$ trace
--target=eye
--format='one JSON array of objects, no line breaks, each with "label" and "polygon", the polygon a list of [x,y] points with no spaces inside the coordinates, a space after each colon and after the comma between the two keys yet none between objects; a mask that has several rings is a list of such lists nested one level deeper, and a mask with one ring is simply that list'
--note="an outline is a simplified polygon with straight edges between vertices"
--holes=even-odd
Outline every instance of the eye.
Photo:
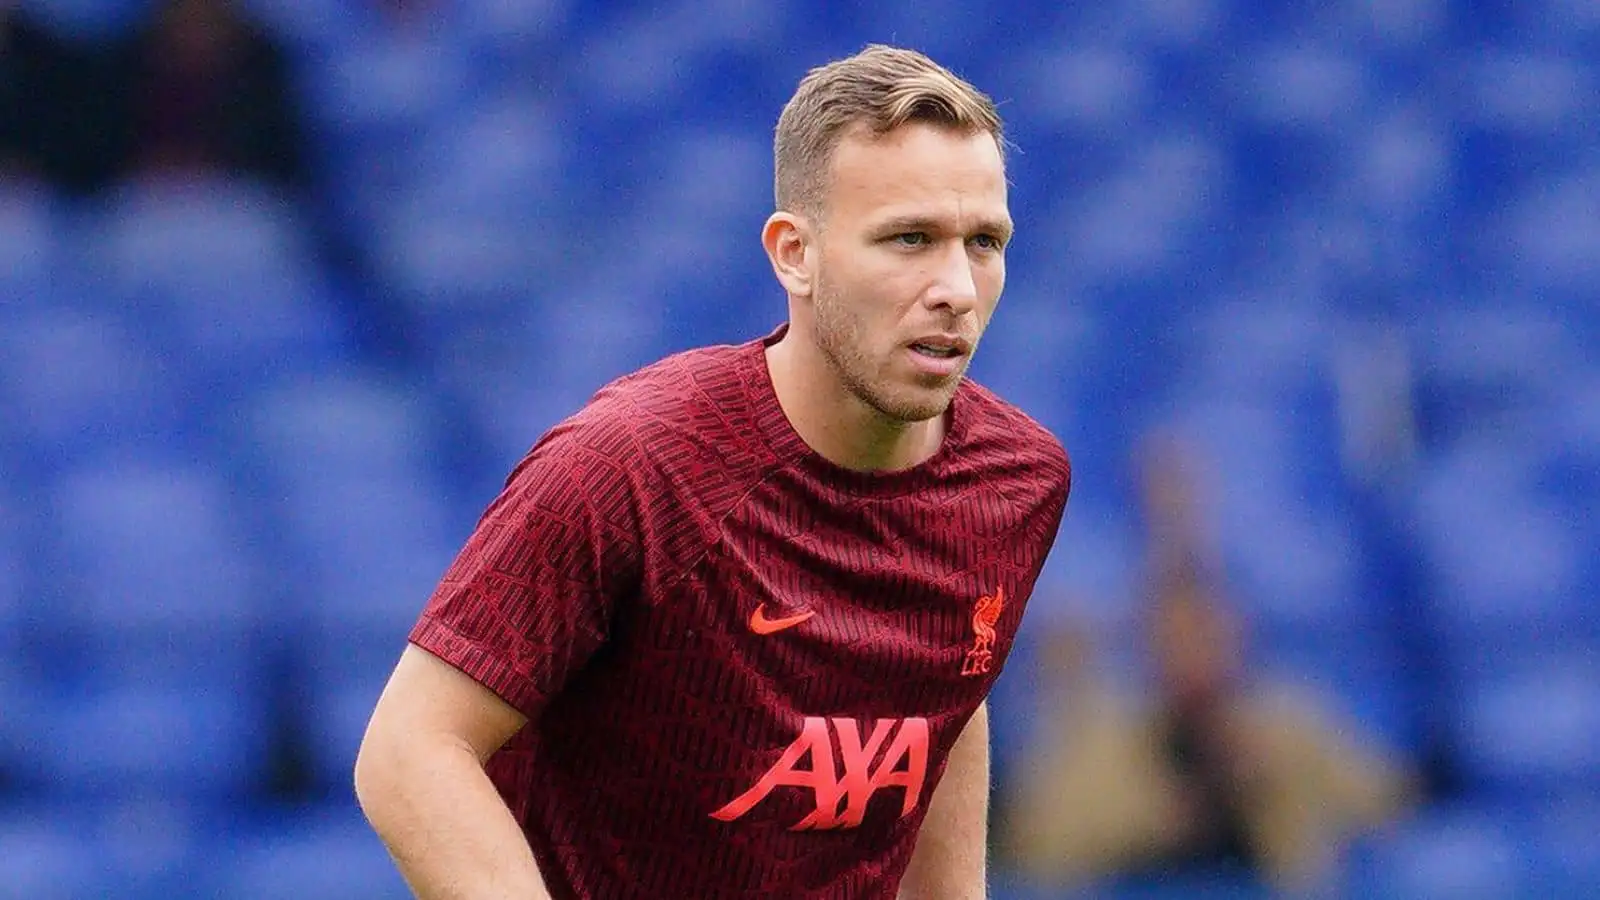
[{"label": "eye", "polygon": [[995,235],[989,234],[980,234],[973,237],[971,240],[973,244],[985,250],[996,251],[1003,249],[1004,245],[1003,241]]},{"label": "eye", "polygon": [[930,242],[929,234],[922,232],[907,232],[894,235],[891,239],[893,242],[906,247],[914,247],[926,245]]}]

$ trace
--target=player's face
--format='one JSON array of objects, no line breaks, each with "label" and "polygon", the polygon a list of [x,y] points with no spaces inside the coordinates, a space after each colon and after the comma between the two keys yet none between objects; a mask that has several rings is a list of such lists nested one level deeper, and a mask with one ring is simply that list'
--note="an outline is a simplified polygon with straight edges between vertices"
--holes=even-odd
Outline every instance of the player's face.
[{"label": "player's face", "polygon": [[995,139],[987,133],[966,134],[915,123],[877,138],[858,132],[847,136],[836,149],[820,239],[812,306],[814,338],[851,393],[891,419],[913,423],[939,416],[947,409],[1001,295],[1005,279],[1004,245],[1012,235],[1003,162]]}]

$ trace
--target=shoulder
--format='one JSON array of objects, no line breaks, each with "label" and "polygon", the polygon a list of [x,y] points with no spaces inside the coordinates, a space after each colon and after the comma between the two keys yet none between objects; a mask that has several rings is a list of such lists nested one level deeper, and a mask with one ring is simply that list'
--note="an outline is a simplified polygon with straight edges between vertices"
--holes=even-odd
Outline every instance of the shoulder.
[{"label": "shoulder", "polygon": [[544,434],[521,465],[540,458],[558,460],[589,482],[588,490],[606,492],[623,487],[638,500],[699,491],[704,486],[718,483],[739,484],[764,464],[764,457],[748,426],[749,389],[744,377],[744,347],[713,346],[679,352],[614,380],[598,390],[584,406]]},{"label": "shoulder", "polygon": [[612,381],[600,388],[584,407],[556,428],[581,444],[603,446],[607,452],[622,457],[649,457],[657,459],[674,455],[691,446],[728,444],[739,430],[740,412],[750,404],[742,369],[744,347],[712,346],[681,351]]},{"label": "shoulder", "polygon": [[744,369],[749,348],[735,345],[718,345],[691,349],[672,354],[607,384],[591,399],[588,409],[598,416],[623,415],[636,422],[648,422],[666,425],[690,425],[698,429],[717,425],[704,420],[708,413],[743,405],[748,392]]},{"label": "shoulder", "polygon": [[1065,496],[1070,485],[1072,469],[1069,454],[1059,438],[1022,410],[983,386],[968,379],[963,385],[960,397],[962,404],[960,414],[965,416],[963,451],[971,459],[985,466],[1026,476]]}]

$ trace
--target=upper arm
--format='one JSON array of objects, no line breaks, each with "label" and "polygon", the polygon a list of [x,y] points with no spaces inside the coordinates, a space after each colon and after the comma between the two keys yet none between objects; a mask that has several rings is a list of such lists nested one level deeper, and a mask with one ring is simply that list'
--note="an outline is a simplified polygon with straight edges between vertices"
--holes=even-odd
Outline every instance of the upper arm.
[{"label": "upper arm", "polygon": [[964,727],[952,751],[951,762],[964,767],[964,776],[982,780],[986,791],[988,786],[990,759],[990,737],[988,700],[980,704]]},{"label": "upper arm", "polygon": [[[977,708],[964,726],[951,748],[943,775],[931,801],[928,814],[930,819],[955,819],[960,823],[957,830],[963,833],[972,827],[987,828],[987,801],[990,789],[990,734],[987,700]],[[942,822],[935,827],[945,827]]]},{"label": "upper arm", "polygon": [[362,751],[389,740],[411,741],[435,739],[467,748],[482,763],[526,724],[527,718],[495,693],[446,662],[412,644],[404,650],[381,695],[369,723]]}]

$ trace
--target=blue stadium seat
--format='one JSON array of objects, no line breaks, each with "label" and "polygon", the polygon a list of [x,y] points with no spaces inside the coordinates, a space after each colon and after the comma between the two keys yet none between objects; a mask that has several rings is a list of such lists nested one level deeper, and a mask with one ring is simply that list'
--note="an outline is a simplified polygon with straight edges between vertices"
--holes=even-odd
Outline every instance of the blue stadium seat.
[{"label": "blue stadium seat", "polygon": [[309,498],[306,508],[287,511],[294,533],[304,542],[294,558],[302,575],[291,614],[293,681],[303,693],[311,767],[318,782],[335,788],[347,783],[359,741],[384,682],[405,645],[406,636],[465,536],[467,524],[453,532],[450,511],[432,486],[409,481],[354,480],[343,489]]},{"label": "blue stadium seat", "polygon": [[1488,796],[1530,799],[1558,799],[1569,795],[1592,796],[1600,789],[1600,665],[1596,664],[1595,644],[1576,647],[1552,640],[1538,660],[1490,660],[1481,674],[1461,680],[1462,697],[1457,719],[1462,768],[1473,786]]},{"label": "blue stadium seat", "polygon": [[177,181],[131,182],[80,219],[80,241],[89,251],[85,262],[102,304],[134,314],[178,375],[201,379],[192,392],[201,396],[225,390],[241,379],[255,379],[287,365],[325,360],[348,353],[347,327],[338,317],[337,301],[314,261],[303,217],[289,199],[264,186],[233,178]]},{"label": "blue stadium seat", "polygon": [[0,809],[0,898],[6,900],[76,900],[83,897],[110,896],[114,886],[105,873],[102,858],[72,822],[63,821],[52,806],[41,809],[8,804]]},{"label": "blue stadium seat", "polygon": [[57,204],[48,190],[41,185],[0,180],[0,307],[25,308],[41,303],[45,298],[48,286],[61,266],[63,253]]},{"label": "blue stadium seat", "polygon": [[1574,317],[1543,303],[1513,303],[1514,297],[1502,293],[1432,310],[1413,328],[1417,359],[1417,403],[1429,446],[1446,453],[1458,443],[1471,447],[1484,441],[1500,442],[1505,450],[1536,451],[1542,436],[1537,435],[1540,413],[1576,379],[1592,366]]},{"label": "blue stadium seat", "polygon": [[1490,152],[1487,167],[1493,167],[1493,182],[1478,225],[1497,253],[1482,261],[1482,270],[1496,281],[1531,291],[1546,303],[1583,303],[1590,295],[1589,284],[1600,271],[1594,257],[1600,249],[1600,230],[1584,209],[1583,198],[1596,190],[1595,170],[1586,131],[1572,126],[1594,111],[1594,71],[1582,54],[1524,45],[1487,47],[1467,73],[1467,88],[1474,97],[1474,109],[1460,130]]},{"label": "blue stadium seat", "polygon": [[265,481],[269,491],[288,492],[341,483],[346,478],[373,474],[407,476],[427,469],[439,449],[431,400],[424,387],[397,377],[365,373],[352,363],[261,385],[242,405],[226,437],[232,454]]},{"label": "blue stadium seat", "polygon": [[[410,307],[427,336],[485,322],[508,326],[521,320],[529,304],[542,304],[550,315],[577,314],[590,332],[612,336],[601,347],[640,331],[667,341],[676,316],[664,315],[663,304],[708,328],[731,313],[764,306],[742,298],[714,314],[697,316],[732,283],[771,284],[757,239],[770,191],[768,142],[726,128],[678,126],[662,136],[653,173],[615,202],[619,208],[600,220],[581,187],[595,178],[581,154],[551,139],[561,111],[514,96],[497,100],[470,119],[441,126],[437,132],[450,138],[426,141],[415,190],[401,194],[380,221],[373,250],[378,269],[399,301]],[[664,216],[695,224],[693,229],[641,227]],[[579,274],[589,259],[597,261],[593,274],[569,284],[552,273]],[[780,315],[781,297],[773,289],[762,325]],[[625,244],[634,249],[625,260],[607,256],[603,248]],[[711,231],[745,236],[743,240],[704,240]],[[542,335],[541,346],[563,347],[562,335]],[[553,326],[546,315],[535,320],[543,329]],[[615,306],[628,314],[609,314]]]},{"label": "blue stadium seat", "polygon": [[1550,896],[1588,896],[1600,891],[1600,845],[1595,840],[1595,835],[1600,833],[1600,806],[1595,805],[1592,793],[1588,798],[1562,798],[1535,814],[1536,822],[1533,829],[1533,840],[1536,850],[1536,877]]},{"label": "blue stadium seat", "polygon": [[487,455],[498,473],[507,474],[514,463],[527,452],[544,432],[578,410],[602,383],[602,373],[597,373],[582,384],[552,386],[516,379],[497,384],[482,383],[462,392],[462,403],[471,426],[484,440]]},{"label": "blue stadium seat", "polygon": [[395,383],[344,372],[271,387],[253,398],[232,441],[262,485],[261,509],[274,534],[271,557],[294,576],[279,586],[274,626],[285,641],[289,683],[304,707],[314,775],[323,786],[346,785],[359,736],[383,683],[404,646],[407,633],[474,521],[451,494],[435,457],[449,439],[427,397],[402,391]]},{"label": "blue stadium seat", "polygon": [[[1359,628],[1368,623],[1377,602],[1362,585],[1361,545],[1351,518],[1337,463],[1328,459],[1337,451],[1319,439],[1320,425],[1287,402],[1232,399],[1186,392],[1157,423],[1193,442],[1200,455],[1195,464],[1202,486],[1201,502],[1206,503],[1228,566],[1227,577],[1248,615],[1268,628],[1318,629],[1341,626]],[[1271,391],[1278,385],[1261,372],[1262,390]]]},{"label": "blue stadium seat", "polygon": [[312,591],[314,598],[289,597],[290,608],[321,611],[370,609],[370,603],[416,603],[416,594],[441,573],[448,554],[472,523],[448,489],[447,468],[440,463],[452,440],[431,400],[418,392],[403,392],[394,382],[331,372],[321,377],[275,386],[255,396],[230,442],[266,493],[261,508],[276,532],[274,553],[286,554],[303,578],[292,587]]},{"label": "blue stadium seat", "polygon": [[1431,598],[1435,624],[1451,667],[1470,674],[1496,664],[1540,655],[1563,640],[1595,640],[1599,635],[1584,588],[1591,555],[1583,550],[1585,531],[1550,498],[1541,499],[1534,491],[1535,460],[1495,443],[1480,441],[1433,462],[1420,479],[1416,495],[1416,534],[1425,587]]},{"label": "blue stadium seat", "polygon": [[[1087,172],[1057,171],[1053,166],[1039,173],[1038,195],[1029,196],[1019,190],[1019,203],[1025,203],[1034,211],[1023,223],[1035,222],[1031,230],[1022,232],[1024,242],[1037,247],[1042,263],[1055,276],[1068,275],[1081,287],[1080,294],[1095,297],[1098,305],[1114,307],[1117,314],[1147,321],[1187,298],[1192,289],[1170,290],[1169,283],[1184,284],[1186,275],[1205,268],[1215,243],[1214,221],[1227,213],[1229,202],[1225,154],[1219,144],[1202,133],[1145,133],[1098,168]],[[1159,289],[1124,303],[1118,301],[1117,288],[1156,284]]]},{"label": "blue stadium seat", "polygon": [[[371,482],[418,484],[421,491],[436,482],[443,469],[440,460],[459,437],[444,431],[444,419],[434,397],[420,385],[349,369],[335,369],[262,387],[249,399],[228,439],[232,451],[273,496],[311,503],[322,490],[337,491]],[[319,527],[313,510],[312,517],[298,524]],[[413,496],[400,493],[397,501]]]},{"label": "blue stadium seat", "polygon": [[62,474],[48,490],[49,543],[36,577],[40,592],[51,600],[47,617],[33,623],[40,637],[80,638],[98,655],[120,645],[134,645],[129,657],[159,648],[180,655],[190,651],[165,644],[200,639],[230,646],[249,635],[262,621],[253,559],[240,526],[246,514],[221,472],[211,466],[170,459],[106,457]]},{"label": "blue stadium seat", "polygon": [[[1450,136],[1444,125],[1431,115],[1423,104],[1416,102],[1416,108],[1401,107],[1376,121],[1355,138],[1359,143],[1355,152],[1359,161],[1340,186],[1338,193],[1354,201],[1359,209],[1376,211],[1400,223],[1415,222],[1444,199],[1449,188]],[[1401,234],[1401,240],[1391,250],[1405,253],[1414,252]],[[1371,247],[1368,252],[1382,252]]]},{"label": "blue stadium seat", "polygon": [[166,370],[162,359],[124,312],[114,309],[72,309],[68,304],[19,312],[0,307],[0,406],[10,411],[0,429],[0,448],[8,448],[29,471],[48,471],[66,461],[109,447],[167,447],[173,435],[192,425],[188,400]]},{"label": "blue stadium seat", "polygon": [[549,71],[538,61],[560,50],[562,41],[569,37],[577,19],[584,11],[564,4],[552,2],[521,2],[517,0],[473,0],[456,6],[456,17],[452,24],[460,44],[472,48],[477,56],[505,69],[507,78]]},{"label": "blue stadium seat", "polygon": [[5,711],[0,717],[0,784],[4,784],[15,775],[25,757],[29,730],[38,717],[29,709],[32,701],[29,689],[34,685],[23,675],[9,652],[0,659],[0,710]]},{"label": "blue stadium seat", "polygon": [[[633,200],[641,216],[651,210],[667,211],[680,222],[693,223],[699,233],[728,233],[730,241],[704,241],[688,250],[712,254],[725,247],[760,254],[758,239],[760,225],[770,211],[772,184],[772,146],[764,133],[717,123],[679,126],[666,133],[655,149],[656,158],[644,192]],[[686,259],[679,264],[690,270],[694,261]]]},{"label": "blue stadium seat", "polygon": [[1081,153],[1086,147],[1127,141],[1139,137],[1139,128],[1129,126],[1156,88],[1155,64],[1137,48],[1118,41],[1064,42],[1048,37],[1028,42],[1002,60],[994,60],[993,77],[1020,95],[1038,99],[1031,106],[1031,115],[1013,124],[1013,139],[1023,152],[1009,161],[1030,175],[1040,161],[1032,158],[1055,133],[1071,137],[1062,144]]},{"label": "blue stadium seat", "polygon": [[160,794],[152,785],[118,799],[76,798],[67,803],[38,798],[19,798],[0,807],[0,898],[114,897],[144,900],[180,896],[217,896],[192,878],[213,834],[227,829],[218,826],[216,809],[193,805],[178,797]]},{"label": "blue stadium seat", "polygon": [[1039,603],[1030,602],[1030,616],[1036,607],[1040,621],[1064,621],[1108,636],[1125,635],[1137,627],[1143,610],[1146,573],[1143,535],[1125,507],[1091,487],[1069,501],[1057,540],[1038,581]]},{"label": "blue stadium seat", "polygon": [[[597,16],[590,31],[573,37],[582,42],[580,51],[564,65],[568,91],[580,109],[589,111],[589,118],[628,119],[641,114],[657,117],[653,123],[658,127],[668,124],[671,114],[694,104],[684,92],[688,84],[678,75],[695,69],[699,52],[712,41],[711,16],[696,16],[685,3],[668,12],[643,9],[610,9]],[[739,4],[726,10],[724,21],[739,21]],[[629,154],[637,148],[619,148],[619,153]],[[761,11],[752,9],[748,14],[760,19]]]},{"label": "blue stadium seat", "polygon": [[81,223],[85,248],[93,255],[89,261],[117,288],[155,291],[175,281],[194,283],[225,290],[233,279],[278,269],[288,261],[304,259],[310,249],[302,215],[291,200],[270,187],[243,179],[186,177],[181,179],[153,178],[127,182],[86,210]]},{"label": "blue stadium seat", "polygon": [[361,242],[370,238],[376,211],[413,178],[412,148],[419,137],[468,103],[473,91],[480,87],[481,74],[473,64],[469,49],[449,40],[449,30],[418,29],[378,7],[367,7],[352,17],[348,3],[331,20],[312,17],[322,46],[302,48],[298,78],[316,143],[336,224]]},{"label": "blue stadium seat", "polygon": [[[405,196],[436,214],[450,213],[510,219],[557,228],[545,218],[554,211],[545,199],[572,191],[565,181],[575,167],[574,150],[560,135],[562,109],[527,89],[499,92],[441,117],[413,147],[413,192]],[[540,247],[528,247],[529,252],[539,253]]]},{"label": "blue stadium seat", "polygon": [[47,542],[31,581],[41,601],[30,608],[25,628],[41,681],[28,685],[32,721],[21,752],[24,782],[69,796],[112,796],[149,784],[187,796],[238,793],[261,774],[266,703],[261,691],[263,624],[250,556],[237,528],[240,514],[226,485],[213,469],[168,460],[102,459],[91,466],[66,472],[46,491]]},{"label": "blue stadium seat", "polygon": [[451,40],[448,31],[436,39],[426,31],[412,28],[405,17],[377,7],[355,14],[347,6],[328,17],[307,18],[311,28],[321,28],[325,37],[338,41],[337,53],[310,57],[305,72],[313,119],[337,131],[339,137],[394,135],[427,122],[447,110],[459,108],[477,77],[465,46]]},{"label": "blue stadium seat", "polygon": [[105,678],[84,680],[68,686],[54,682],[33,686],[31,731],[23,737],[18,779],[28,788],[64,803],[121,798],[153,791],[223,807],[228,802],[244,802],[263,784],[268,743],[266,707],[254,685],[242,693],[222,683],[145,686],[130,679]]},{"label": "blue stadium seat", "polygon": [[422,337],[490,313],[518,314],[551,290],[547,275],[560,269],[586,241],[584,230],[593,223],[582,207],[582,162],[562,135],[559,109],[525,90],[501,92],[478,103],[441,113],[410,143],[405,179],[367,207],[373,224],[362,236],[379,280],[412,317]]},{"label": "blue stadium seat", "polygon": [[327,654],[305,660],[307,670],[300,675],[308,683],[303,693],[303,729],[298,738],[306,752],[311,786],[324,793],[340,793],[348,788],[361,743],[373,711],[388,677],[405,646],[405,629],[394,629],[386,642],[367,641],[364,645],[347,640],[338,650],[346,656],[340,668],[354,670],[356,661],[362,665],[354,680],[337,678],[319,667],[320,663],[334,658]]},{"label": "blue stadium seat", "polygon": [[350,480],[318,491],[315,495],[290,497],[282,515],[295,540],[294,553],[303,567],[301,585],[307,590],[300,609],[316,628],[383,626],[413,617],[447,566],[470,524],[454,522],[454,512],[437,484],[416,479],[375,476]]},{"label": "blue stadium seat", "polygon": [[[24,658],[25,641],[23,625],[28,597],[23,550],[26,538],[23,529],[24,518],[19,502],[9,497],[7,487],[0,486],[0,773],[8,772],[15,763],[29,718],[23,710],[28,697]],[[0,485],[12,485],[4,463],[0,462]]]},{"label": "blue stadium seat", "polygon": [[[959,73],[969,78],[982,78],[980,69],[995,56],[986,51],[990,46],[1013,43],[1020,36],[1032,33],[1033,28],[1047,25],[1052,11],[1048,6],[1013,8],[1009,17],[969,15],[957,0],[933,0],[923,5],[881,4],[851,7],[833,14],[835,27],[862,34],[893,36],[893,40],[935,55]],[[948,23],[962,21],[964,27],[954,28]],[[770,40],[782,44],[775,34]]]},{"label": "blue stadium seat", "polygon": [[1351,854],[1343,885],[1348,896],[1406,898],[1410,900],[1442,900],[1446,898],[1540,896],[1530,891],[1533,850],[1519,832],[1519,821],[1496,810],[1471,806],[1451,806],[1423,812],[1411,820],[1369,835]]},{"label": "blue stadium seat", "polygon": [[205,882],[196,879],[213,833],[219,831],[216,809],[196,806],[173,796],[146,789],[121,799],[104,800],[78,798],[70,802],[47,803],[25,800],[0,810],[0,897],[116,897],[131,900],[216,896]]},{"label": "blue stadium seat", "polygon": [[28,526],[30,520],[23,502],[17,494],[17,488],[22,482],[5,456],[0,455],[0,656],[9,655],[3,651],[15,646],[18,634],[18,628],[27,592],[25,586],[27,550],[33,535]]},{"label": "blue stadium seat", "polygon": [[550,246],[551,237],[527,225],[519,228],[487,216],[438,211],[417,203],[413,208],[378,211],[376,229],[381,236],[374,250],[375,264],[395,299],[415,318],[425,339],[460,322],[492,312],[529,305],[538,283],[540,245]]},{"label": "blue stadium seat", "polygon": [[217,896],[237,900],[273,900],[290,896],[302,900],[341,900],[355,896],[372,900],[403,900],[412,896],[379,839],[352,806],[334,805],[269,821],[218,845],[219,857],[212,877]]},{"label": "blue stadium seat", "polygon": [[[470,425],[484,440],[493,466],[502,474],[547,429],[573,413],[605,383],[678,348],[668,345],[657,328],[667,317],[663,310],[650,304],[647,292],[627,290],[601,275],[558,292],[564,298],[537,318],[520,317],[492,318],[439,335],[431,373],[460,406]],[[727,340],[747,340],[765,332],[756,328],[740,334],[729,331]]]}]

